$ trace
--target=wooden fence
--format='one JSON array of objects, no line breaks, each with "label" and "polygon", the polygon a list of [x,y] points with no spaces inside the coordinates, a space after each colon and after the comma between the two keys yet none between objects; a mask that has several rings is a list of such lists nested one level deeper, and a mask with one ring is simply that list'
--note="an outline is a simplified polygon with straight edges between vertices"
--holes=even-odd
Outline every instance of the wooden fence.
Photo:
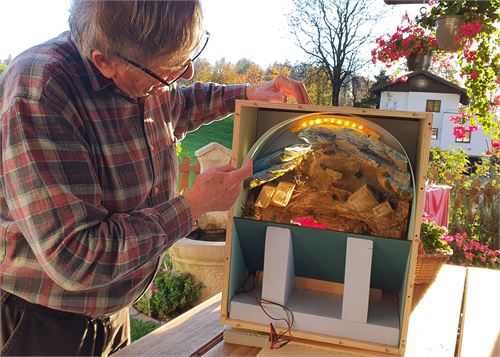
[{"label": "wooden fence", "polygon": [[195,176],[200,173],[200,165],[197,158],[193,164],[189,156],[183,156],[179,165],[179,170],[180,174],[179,181],[178,192],[181,193],[188,189],[189,186],[190,176],[193,172]]}]

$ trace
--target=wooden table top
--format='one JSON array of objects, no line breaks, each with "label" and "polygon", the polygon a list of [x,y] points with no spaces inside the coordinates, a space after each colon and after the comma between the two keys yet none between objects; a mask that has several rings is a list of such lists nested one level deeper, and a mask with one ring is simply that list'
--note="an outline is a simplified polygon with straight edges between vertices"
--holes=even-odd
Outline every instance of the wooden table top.
[{"label": "wooden table top", "polygon": [[[500,356],[500,271],[444,265],[432,285],[415,285],[405,355],[412,357],[458,356],[491,357]],[[303,346],[292,343],[278,350],[271,350],[226,343],[221,339],[224,326],[219,323],[221,294],[218,294],[118,352],[115,356],[203,356],[298,356],[304,354]],[[314,352],[315,355],[341,356],[353,355],[364,356],[381,356],[381,353],[372,354],[368,351],[333,346],[333,351]],[[307,355],[312,351],[306,348]],[[461,320],[462,310],[465,317]]]}]

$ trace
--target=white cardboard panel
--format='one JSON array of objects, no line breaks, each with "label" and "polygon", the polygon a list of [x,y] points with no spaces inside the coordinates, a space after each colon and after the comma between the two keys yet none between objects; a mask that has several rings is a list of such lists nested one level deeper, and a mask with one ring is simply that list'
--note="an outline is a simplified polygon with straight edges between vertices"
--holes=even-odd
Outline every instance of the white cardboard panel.
[{"label": "white cardboard panel", "polygon": [[[351,321],[341,319],[342,305],[342,295],[323,293],[300,289],[294,289],[286,306],[293,312],[294,322],[292,329],[306,332],[351,339],[394,346],[399,345],[399,323],[398,304],[396,299],[384,298],[380,300],[373,300],[370,306],[367,323]],[[255,297],[247,294],[234,295],[230,305],[230,318],[238,320],[253,322],[265,325],[272,323],[281,327],[287,327],[283,321],[276,321],[269,318],[262,310]],[[286,318],[286,313],[280,306],[263,304],[266,312],[275,318]]]},{"label": "white cardboard panel", "polygon": [[367,321],[369,300],[370,282],[373,247],[373,241],[364,239],[348,237],[347,239],[346,258],[344,284],[343,302],[342,307],[342,319],[346,320],[366,323]]},{"label": "white cardboard panel", "polygon": [[262,298],[285,306],[294,287],[295,274],[294,269],[293,247],[292,244],[291,233],[289,229],[274,227],[267,227],[265,244],[264,257],[263,277]]}]

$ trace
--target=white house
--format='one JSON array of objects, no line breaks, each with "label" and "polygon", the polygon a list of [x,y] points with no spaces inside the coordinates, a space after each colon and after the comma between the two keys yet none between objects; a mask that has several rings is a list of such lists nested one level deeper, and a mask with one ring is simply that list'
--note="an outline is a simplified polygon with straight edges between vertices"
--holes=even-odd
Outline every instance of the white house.
[{"label": "white house", "polygon": [[423,70],[410,73],[406,82],[388,83],[372,87],[370,91],[380,96],[380,109],[410,111],[433,112],[433,124],[431,146],[447,150],[453,147],[460,147],[466,151],[470,157],[476,157],[483,156],[486,151],[491,138],[485,135],[481,127],[477,132],[468,133],[464,139],[456,139],[453,133],[454,124],[450,120],[450,116],[457,115],[461,116],[461,103],[464,107],[470,102],[465,89],[427,71]]}]

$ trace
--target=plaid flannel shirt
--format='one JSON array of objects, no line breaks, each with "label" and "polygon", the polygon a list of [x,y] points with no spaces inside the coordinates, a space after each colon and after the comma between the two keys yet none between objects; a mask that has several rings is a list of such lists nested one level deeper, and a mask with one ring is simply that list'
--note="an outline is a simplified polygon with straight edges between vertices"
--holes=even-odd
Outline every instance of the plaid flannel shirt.
[{"label": "plaid flannel shirt", "polygon": [[176,143],[188,132],[233,112],[235,99],[246,97],[246,86],[228,86],[196,83],[191,87],[173,87],[168,91],[145,99],[143,107],[138,101],[122,95],[115,85],[98,71],[91,62],[80,55],[67,31],[52,40],[28,50],[16,58],[0,78],[1,158],[0,201],[0,288],[28,301],[56,309],[94,316],[110,314],[132,304],[149,286],[166,249],[192,230],[192,220],[187,201],[181,196],[176,197],[177,166]]}]

